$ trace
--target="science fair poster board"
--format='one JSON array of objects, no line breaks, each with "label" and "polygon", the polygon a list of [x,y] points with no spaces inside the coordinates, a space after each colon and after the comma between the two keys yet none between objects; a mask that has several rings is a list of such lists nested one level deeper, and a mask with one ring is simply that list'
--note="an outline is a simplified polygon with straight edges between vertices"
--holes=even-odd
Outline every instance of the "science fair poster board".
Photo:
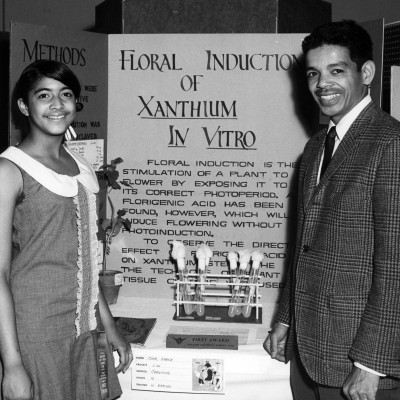
[{"label": "science fair poster board", "polygon": [[[132,230],[114,238],[107,266],[124,272],[124,284],[119,294],[126,296],[173,298],[174,292],[175,264],[170,255],[172,240],[180,240],[185,244],[187,252],[186,263],[193,273],[196,268],[195,252],[199,245],[207,244],[214,252],[209,269],[210,273],[229,274],[227,252],[246,249],[262,251],[265,256],[260,269],[262,302],[276,302],[283,284],[285,271],[290,262],[294,245],[296,189],[296,174],[299,160],[310,131],[303,105],[313,103],[304,84],[304,73],[300,65],[301,44],[304,34],[258,34],[104,35],[85,32],[72,32],[41,26],[13,23],[11,33],[10,84],[12,88],[24,67],[37,59],[56,59],[65,63],[77,74],[82,85],[80,101],[84,105],[75,122],[80,152],[91,154],[91,145],[98,152],[102,145],[95,141],[107,138],[107,160],[122,156],[124,163],[119,165],[120,178],[130,185],[112,194],[117,209],[124,208],[132,222]],[[19,131],[11,125],[11,145],[19,141]]]},{"label": "science fair poster board", "polygon": [[[96,160],[103,160],[107,127],[107,36],[101,34],[63,30],[42,26],[13,22],[11,26],[10,44],[11,48],[10,57],[10,91],[11,93],[21,73],[25,67],[36,60],[45,59],[56,60],[64,63],[76,74],[80,82],[82,90],[78,102],[82,104],[82,110],[78,112],[73,127],[78,135],[76,139],[79,143],[79,151],[94,160],[92,147],[95,141],[97,151]],[[10,117],[10,144],[15,146],[20,140],[21,132],[14,119]]]},{"label": "science fair poster board", "polygon": [[120,178],[130,185],[112,193],[118,208],[124,208],[132,222],[131,232],[125,232],[114,239],[107,265],[124,272],[124,282],[120,294],[127,296],[172,297],[176,269],[170,254],[172,240],[182,241],[186,247],[186,264],[193,273],[196,269],[195,249],[206,243],[214,252],[209,269],[210,274],[229,274],[228,252],[246,249],[262,251],[265,256],[260,269],[262,302],[277,302],[294,245],[296,189],[296,178],[300,157],[310,132],[301,109],[304,104],[312,103],[304,86],[300,89],[298,84],[306,79],[300,64],[301,44],[304,34],[189,34],[109,35],[108,71],[108,160],[119,157],[125,161],[119,166]]}]

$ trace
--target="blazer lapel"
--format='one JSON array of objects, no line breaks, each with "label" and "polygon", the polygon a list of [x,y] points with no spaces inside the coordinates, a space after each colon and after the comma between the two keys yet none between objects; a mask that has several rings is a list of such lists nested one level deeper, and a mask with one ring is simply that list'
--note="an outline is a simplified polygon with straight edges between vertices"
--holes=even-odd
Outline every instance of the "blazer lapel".
[{"label": "blazer lapel", "polygon": [[309,152],[309,161],[304,175],[303,190],[303,199],[304,209],[306,209],[313,195],[317,185],[317,180],[319,167],[321,160],[323,149],[324,140],[322,139],[326,136],[327,128],[326,128],[311,139],[313,144]]},{"label": "blazer lapel", "polygon": [[332,158],[322,178],[317,186],[318,190],[322,187],[328,182],[330,178],[344,161],[351,152],[356,144],[356,137],[359,132],[351,128],[346,134],[343,140],[339,145]]},{"label": "blazer lapel", "polygon": [[351,126],[335,152],[324,174],[317,187],[317,191],[326,184],[327,184],[330,178],[351,153],[353,152],[356,145],[358,136],[367,130],[376,110],[373,103],[365,108]]},{"label": "blazer lapel", "polygon": [[378,112],[379,109],[372,101],[360,114],[358,118],[353,123],[335,152],[328,167],[318,185],[317,184],[318,171],[320,165],[327,128],[323,129],[310,140],[313,140],[312,145],[308,154],[309,158],[304,177],[303,188],[303,205],[305,213],[313,198],[329,181],[332,176],[338,169],[352,152],[357,144],[357,140],[358,136],[367,130],[370,123]]}]

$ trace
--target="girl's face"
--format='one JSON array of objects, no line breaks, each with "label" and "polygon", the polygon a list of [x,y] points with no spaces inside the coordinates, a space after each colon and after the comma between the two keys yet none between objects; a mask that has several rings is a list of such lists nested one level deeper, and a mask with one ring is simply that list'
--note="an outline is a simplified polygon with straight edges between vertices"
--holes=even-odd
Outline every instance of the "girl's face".
[{"label": "girl's face", "polygon": [[28,105],[22,99],[18,99],[18,105],[22,113],[28,117],[30,122],[31,134],[43,133],[47,135],[56,136],[63,135],[74,119],[76,114],[76,100],[72,90],[67,87],[61,82],[51,78],[43,77],[28,94]]}]

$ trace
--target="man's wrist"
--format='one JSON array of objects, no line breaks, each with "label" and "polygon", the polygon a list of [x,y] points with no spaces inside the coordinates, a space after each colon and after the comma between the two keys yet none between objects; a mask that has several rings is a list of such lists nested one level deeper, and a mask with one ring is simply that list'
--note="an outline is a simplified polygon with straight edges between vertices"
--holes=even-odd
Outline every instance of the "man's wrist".
[{"label": "man's wrist", "polygon": [[289,325],[282,322],[278,322],[278,324],[280,324],[286,327],[289,327]]},{"label": "man's wrist", "polygon": [[364,370],[373,374],[381,377],[385,377],[386,375],[387,374],[383,374],[369,368],[357,362],[354,362],[354,366],[355,366],[360,369]]},{"label": "man's wrist", "polygon": [[281,322],[276,322],[271,328],[268,332],[268,334],[272,332],[274,330],[279,327],[284,327],[285,329],[289,328],[289,325],[286,324]]}]

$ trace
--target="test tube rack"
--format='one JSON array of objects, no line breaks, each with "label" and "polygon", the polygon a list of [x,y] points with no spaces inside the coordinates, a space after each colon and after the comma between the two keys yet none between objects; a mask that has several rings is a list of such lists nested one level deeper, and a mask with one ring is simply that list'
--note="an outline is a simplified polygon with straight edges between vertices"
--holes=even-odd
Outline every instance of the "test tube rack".
[{"label": "test tube rack", "polygon": [[[261,295],[259,292],[260,282],[260,278],[257,279],[257,283],[248,283],[248,274],[241,279],[245,281],[239,284],[234,282],[238,275],[207,274],[206,282],[199,282],[199,273],[189,273],[186,280],[175,279],[174,283],[176,287],[176,299],[174,303],[176,307],[175,320],[196,320],[222,322],[256,323],[261,325],[262,321],[262,310]],[[189,293],[192,300],[195,297],[196,285],[204,285],[205,289],[203,293],[204,301],[188,300],[184,300],[182,294],[183,294],[182,285],[189,285],[191,289]],[[246,305],[251,305],[251,313],[248,318],[241,314],[231,317],[228,314],[228,308],[233,305],[240,308]],[[238,285],[241,287],[239,297],[240,301],[234,303],[230,301],[232,296],[231,287]],[[246,303],[242,302],[245,296],[248,287],[254,287],[254,294],[250,299],[250,303]],[[198,316],[195,305],[203,304],[205,308],[204,316]],[[190,314],[184,313],[184,304],[190,304],[194,306],[194,311]]]}]

